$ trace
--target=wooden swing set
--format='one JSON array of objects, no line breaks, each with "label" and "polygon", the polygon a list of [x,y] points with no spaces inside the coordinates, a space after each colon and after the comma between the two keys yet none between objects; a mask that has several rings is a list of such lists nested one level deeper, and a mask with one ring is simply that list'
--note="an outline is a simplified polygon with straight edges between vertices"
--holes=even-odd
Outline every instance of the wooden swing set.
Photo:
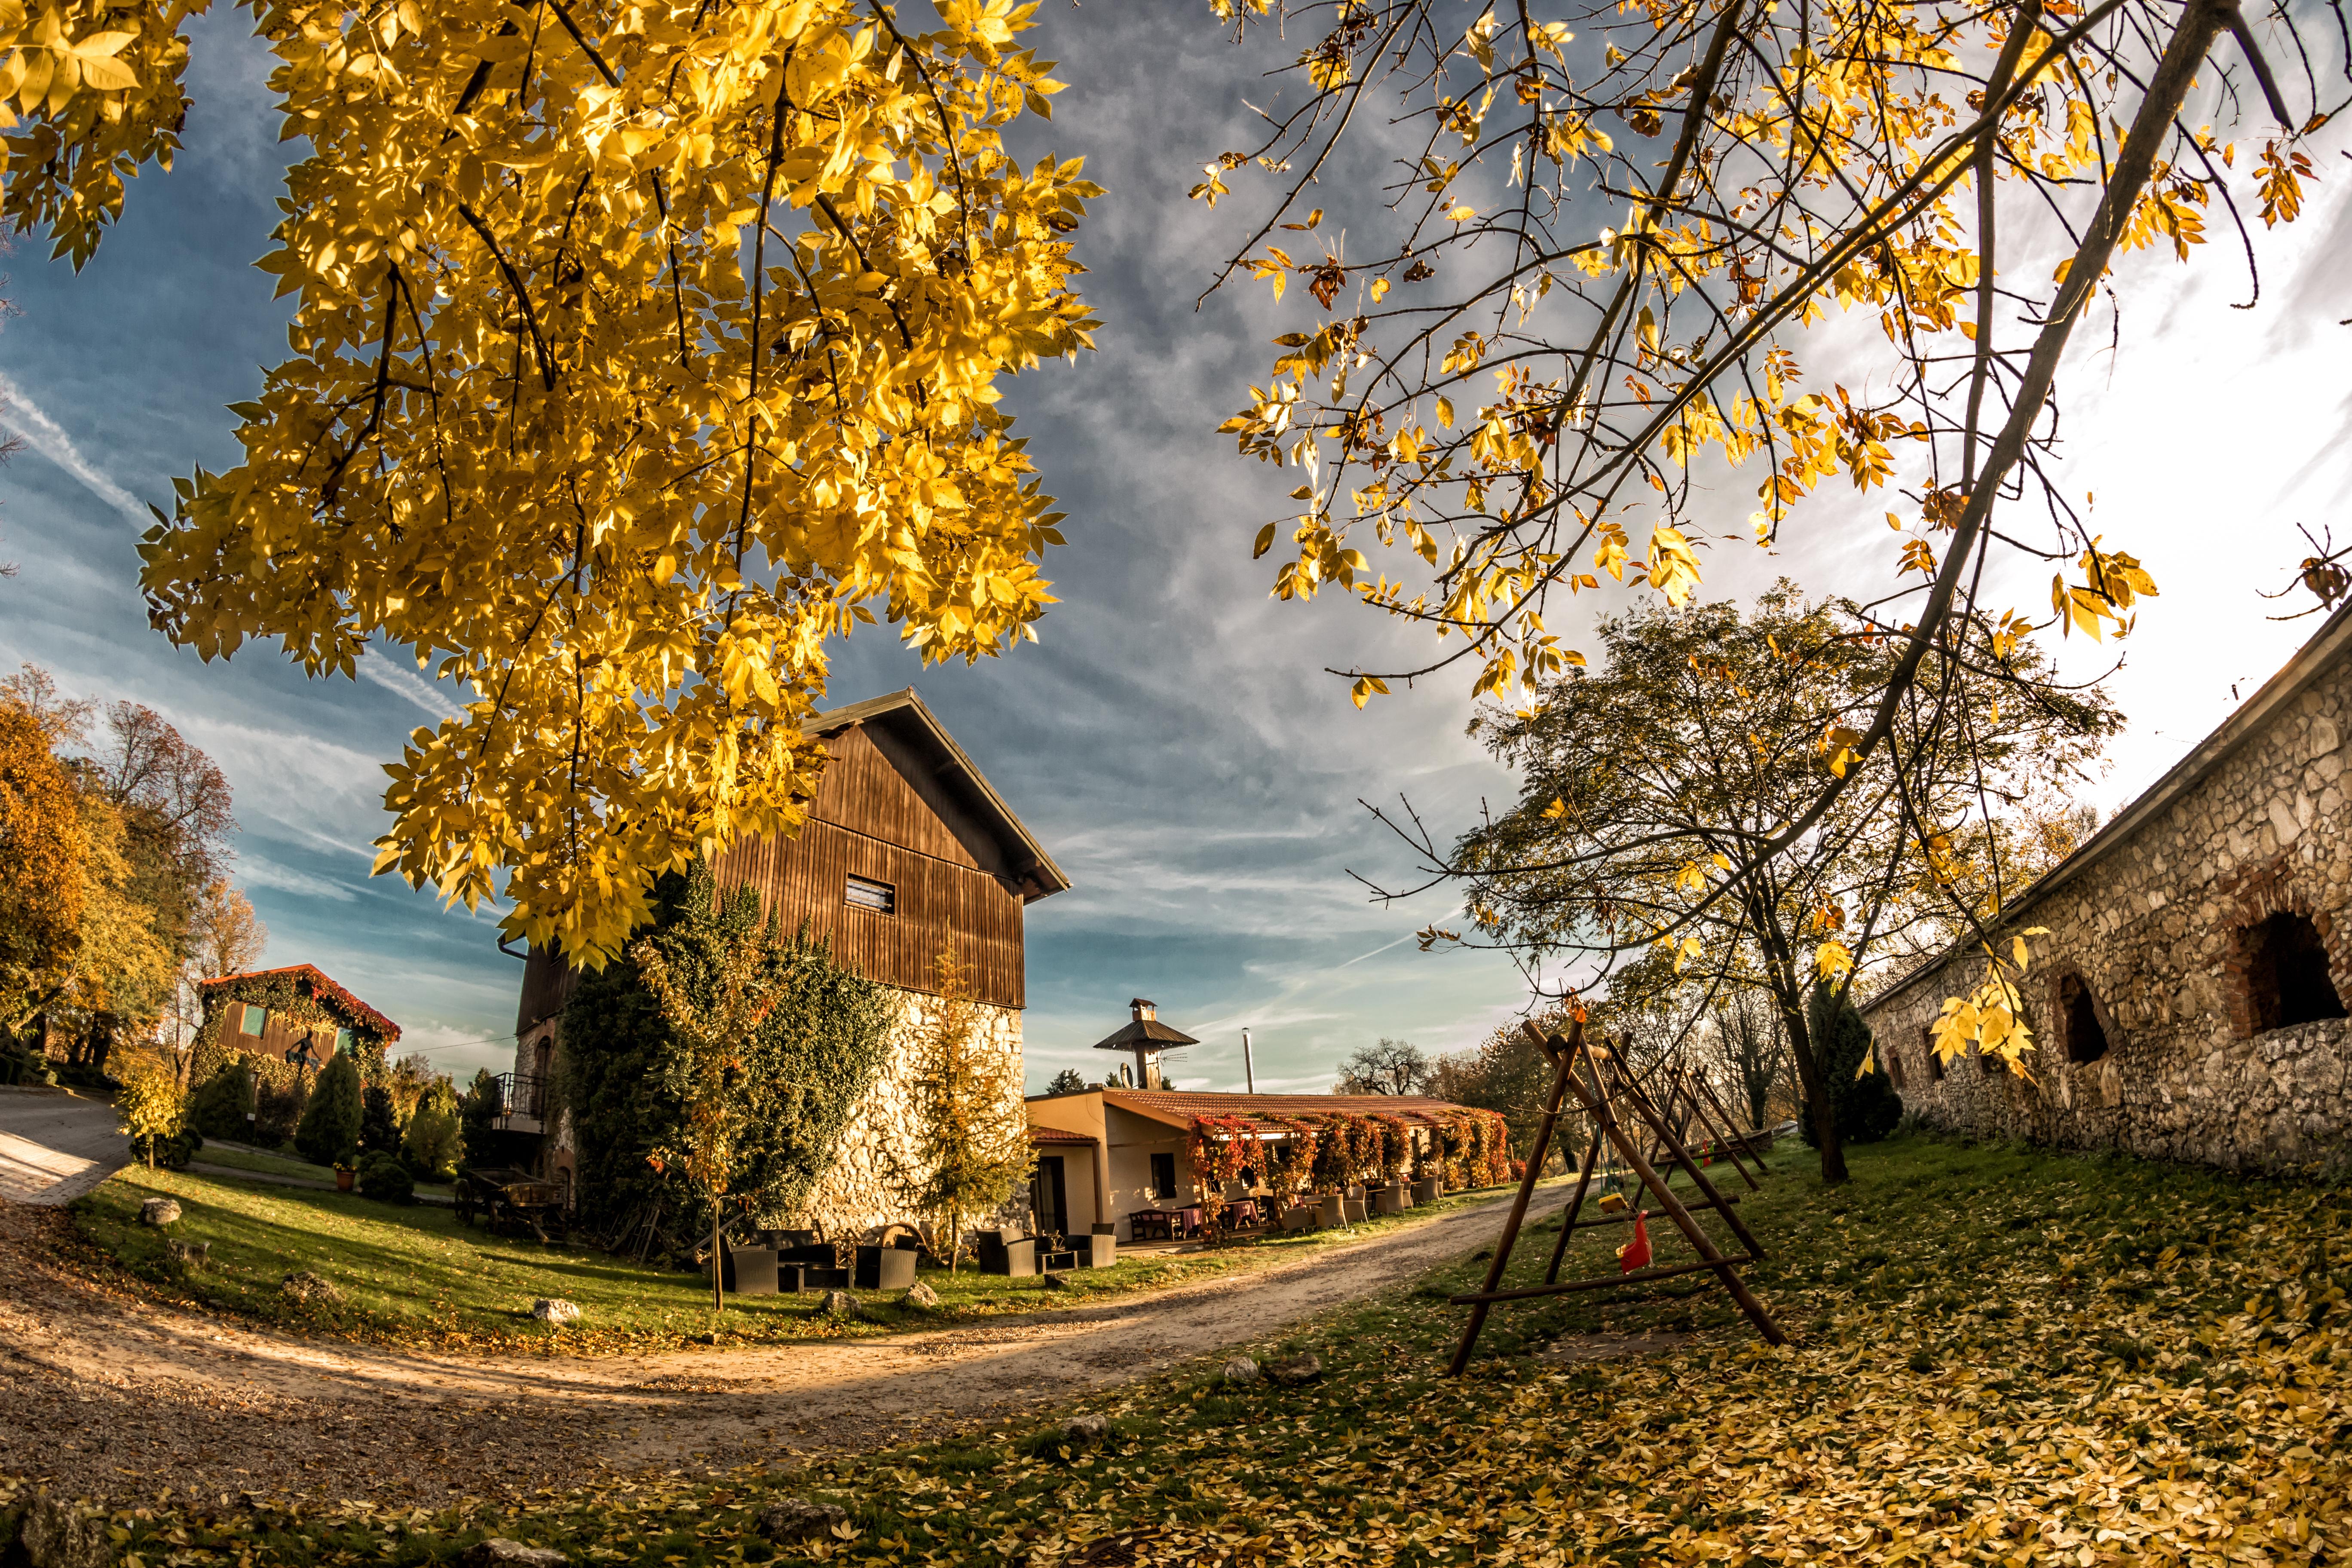
[{"label": "wooden swing set", "polygon": [[[1555,1067],[1545,1111],[1482,1289],[1449,1299],[1472,1310],[1447,1372],[1455,1376],[1466,1369],[1492,1304],[1648,1282],[1711,1270],[1761,1337],[1773,1345],[1786,1343],[1786,1336],[1737,1271],[1767,1253],[1736,1212],[1737,1197],[1720,1193],[1692,1156],[1683,1136],[1697,1127],[1753,1191],[1760,1184],[1747,1162],[1761,1162],[1700,1077],[1678,1066],[1666,1078],[1663,1100],[1652,1097],[1607,1044],[1588,1044],[1580,1005],[1565,1037],[1549,1034],[1529,1021],[1525,1029]],[[1581,1214],[1604,1143],[1638,1180],[1652,1204],[1670,1218],[1699,1257],[1696,1262],[1647,1267],[1565,1282],[1559,1279],[1568,1246],[1577,1230],[1641,1223],[1651,1210],[1646,1207],[1585,1219]],[[1571,1096],[1593,1126],[1573,1196],[1565,1210],[1542,1284],[1507,1289],[1500,1288],[1567,1097]],[[1743,1250],[1727,1254],[1701,1228],[1696,1215],[1711,1211],[1719,1215]],[[1668,1185],[1675,1170],[1686,1173],[1700,1201],[1685,1203]]]}]

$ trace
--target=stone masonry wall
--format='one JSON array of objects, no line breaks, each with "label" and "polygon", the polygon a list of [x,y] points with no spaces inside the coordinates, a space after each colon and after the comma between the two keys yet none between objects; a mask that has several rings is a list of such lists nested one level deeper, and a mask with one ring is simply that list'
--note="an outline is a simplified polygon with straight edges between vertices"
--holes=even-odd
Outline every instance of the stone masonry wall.
[{"label": "stone masonry wall", "polygon": [[[852,1110],[834,1166],[819,1182],[794,1223],[820,1225],[828,1239],[846,1241],[865,1238],[883,1226],[915,1219],[892,1180],[894,1169],[914,1167],[916,1141],[912,1085],[923,1034],[937,1002],[931,997],[898,992],[900,1011],[887,1055],[866,1090]],[[1014,1009],[980,1005],[978,1027],[988,1046],[1010,1058],[1008,1115],[1024,1125],[1021,1013]],[[1029,1206],[1028,1189],[1021,1185],[1002,1211],[982,1226],[1025,1228]]]},{"label": "stone masonry wall", "polygon": [[[2352,834],[2346,822],[2346,736],[2352,733],[2352,659],[2337,649],[2305,690],[2258,719],[2217,763],[2061,883],[2012,907],[2009,927],[2048,926],[2021,989],[2038,1048],[2028,1059],[2035,1082],[1962,1058],[1936,1076],[1925,1035],[1946,996],[1970,993],[1982,980],[1981,955],[1969,946],[1876,995],[1864,1009],[1908,1109],[1927,1123],[1969,1133],[2206,1163],[2233,1169],[2271,1169],[2340,1163],[2352,1128],[2352,1043],[2343,1018],[2256,1033],[2242,932],[2280,910],[2307,916],[2320,934],[2338,995],[2352,999]],[[2071,974],[2087,986],[2108,1047],[2098,1061],[2069,1063],[2060,989]]]}]

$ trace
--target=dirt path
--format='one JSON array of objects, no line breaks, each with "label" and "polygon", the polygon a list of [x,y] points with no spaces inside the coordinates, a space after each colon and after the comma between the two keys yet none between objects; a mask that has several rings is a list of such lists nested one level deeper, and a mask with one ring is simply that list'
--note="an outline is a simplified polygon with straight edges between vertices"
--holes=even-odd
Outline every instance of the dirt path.
[{"label": "dirt path", "polygon": [[[161,1489],[429,1500],[570,1487],[612,1474],[725,1468],[765,1457],[934,1437],[1275,1334],[1292,1322],[1383,1289],[1495,1237],[1501,1199],[1261,1272],[1053,1313],[881,1339],[594,1360],[447,1358],[299,1340],[154,1304],[59,1259],[64,1215],[0,1204],[0,1470],[49,1479],[78,1495],[121,1498]],[[1557,1191],[1538,1195],[1541,1213],[1561,1201]]]}]

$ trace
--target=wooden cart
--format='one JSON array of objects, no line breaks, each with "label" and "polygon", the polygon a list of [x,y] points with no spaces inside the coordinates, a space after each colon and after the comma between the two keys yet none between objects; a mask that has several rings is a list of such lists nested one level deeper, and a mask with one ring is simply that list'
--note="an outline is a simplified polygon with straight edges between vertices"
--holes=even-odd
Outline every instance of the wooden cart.
[{"label": "wooden cart", "polygon": [[564,1184],[516,1168],[460,1168],[455,1186],[454,1209],[460,1222],[470,1226],[478,1214],[489,1230],[532,1235],[543,1242],[551,1239],[550,1232],[562,1235],[566,1224]]}]

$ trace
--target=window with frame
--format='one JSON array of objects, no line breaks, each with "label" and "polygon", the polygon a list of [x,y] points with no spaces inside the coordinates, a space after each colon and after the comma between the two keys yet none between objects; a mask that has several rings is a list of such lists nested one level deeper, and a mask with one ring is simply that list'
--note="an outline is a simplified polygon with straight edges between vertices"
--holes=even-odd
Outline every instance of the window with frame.
[{"label": "window with frame", "polygon": [[1921,1037],[1930,1082],[1939,1082],[1946,1077],[1944,1065],[1934,1046],[1934,1032],[1932,1026],[1923,1026]]},{"label": "window with frame", "polygon": [[352,1029],[346,1027],[336,1030],[334,1041],[334,1049],[339,1053],[350,1053],[353,1048],[354,1037]]},{"label": "window with frame", "polygon": [[845,903],[850,907],[887,915],[895,913],[895,888],[890,884],[854,875],[846,877],[845,890]]},{"label": "window with frame", "polygon": [[266,1008],[257,1005],[247,1004],[242,1006],[241,1030],[243,1034],[258,1037],[265,1033],[268,1016]]},{"label": "window with frame", "polygon": [[1151,1154],[1152,1196],[1160,1199],[1173,1199],[1178,1194],[1175,1168],[1175,1155],[1171,1152]]}]

